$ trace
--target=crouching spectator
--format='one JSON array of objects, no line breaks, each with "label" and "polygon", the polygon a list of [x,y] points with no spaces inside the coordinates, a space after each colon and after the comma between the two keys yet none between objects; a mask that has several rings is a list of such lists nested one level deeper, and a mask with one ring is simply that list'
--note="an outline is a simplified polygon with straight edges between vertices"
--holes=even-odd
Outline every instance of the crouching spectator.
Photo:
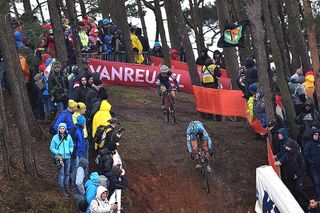
[{"label": "crouching spectator", "polygon": [[288,139],[287,143],[285,145],[285,151],[284,155],[280,161],[275,162],[275,165],[281,165],[284,169],[284,174],[286,177],[287,182],[287,186],[300,205],[304,208],[306,207],[309,200],[308,196],[304,193],[303,188],[305,165],[304,159],[302,153],[299,151],[298,146],[292,139]]},{"label": "crouching spectator", "polygon": [[128,179],[126,175],[125,174],[125,170],[120,168],[120,166],[117,165],[112,167],[112,171],[107,173],[106,176],[108,178],[109,182],[109,188],[108,186],[109,192],[108,199],[110,199],[110,198],[117,188],[118,189],[126,189],[128,186]]},{"label": "crouching spectator", "polygon": [[89,210],[90,212],[91,213],[108,213],[117,209],[118,208],[116,204],[110,204],[107,198],[108,196],[108,192],[107,188],[103,187],[104,186],[99,186],[97,189],[96,198],[91,201]]}]

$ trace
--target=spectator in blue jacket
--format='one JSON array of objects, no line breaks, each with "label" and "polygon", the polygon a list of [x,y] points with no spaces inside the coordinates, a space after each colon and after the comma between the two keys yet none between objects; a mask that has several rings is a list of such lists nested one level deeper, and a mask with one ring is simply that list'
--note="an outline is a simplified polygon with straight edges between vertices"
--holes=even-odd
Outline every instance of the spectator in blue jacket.
[{"label": "spectator in blue jacket", "polygon": [[303,152],[304,152],[304,156],[307,166],[307,170],[312,180],[317,193],[317,197],[319,201],[320,197],[320,146],[319,137],[320,131],[318,130],[313,130],[312,133],[312,138],[305,144]]},{"label": "spectator in blue jacket", "polygon": [[68,108],[60,113],[57,118],[55,123],[54,126],[55,131],[58,132],[58,127],[60,123],[65,123],[67,127],[67,131],[71,133],[72,129],[73,129],[74,125],[72,117],[73,113],[77,110],[77,102],[74,102],[76,101],[70,99],[68,102]]},{"label": "spectator in blue jacket", "polygon": [[77,169],[79,165],[80,158],[83,158],[85,154],[85,147],[84,130],[83,132],[84,127],[86,124],[86,119],[83,115],[79,115],[77,118],[77,122],[72,131],[72,135],[75,146],[74,154],[72,157],[71,167],[72,171],[72,184],[75,184],[76,175]]},{"label": "spectator in blue jacket", "polygon": [[111,60],[112,58],[112,37],[109,35],[105,35],[104,39],[103,40],[103,44],[102,49],[104,51],[102,52],[106,54],[106,58],[107,60]]},{"label": "spectator in blue jacket", "polygon": [[87,180],[85,184],[86,193],[86,199],[88,204],[90,204],[92,200],[96,197],[97,189],[99,185],[107,188],[107,181],[108,181],[106,177],[102,175],[98,176],[100,175],[96,172],[92,172],[94,173],[91,173],[89,180]]},{"label": "spectator in blue jacket", "polygon": [[73,141],[71,137],[68,133],[66,129],[67,128],[65,123],[60,123],[58,127],[59,127],[59,132],[55,135],[53,136],[50,147],[50,150],[55,157],[57,162],[58,170],[58,183],[59,187],[64,188],[67,193],[68,193],[69,180],[70,170],[70,161],[71,155],[73,151],[74,145]]}]

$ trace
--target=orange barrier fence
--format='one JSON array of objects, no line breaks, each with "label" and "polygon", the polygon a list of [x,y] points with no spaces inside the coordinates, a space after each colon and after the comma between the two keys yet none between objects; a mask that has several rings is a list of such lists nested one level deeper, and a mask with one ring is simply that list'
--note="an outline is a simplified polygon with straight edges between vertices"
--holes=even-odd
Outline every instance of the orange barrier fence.
[{"label": "orange barrier fence", "polygon": [[242,98],[243,94],[240,90],[221,90],[217,89],[205,88],[197,86],[193,86],[193,91],[195,99],[197,110],[201,112],[220,115],[227,116],[237,116],[246,118],[247,116],[246,111],[247,105],[244,99]]},{"label": "orange barrier fence", "polygon": [[273,159],[273,153],[270,143],[268,136],[266,139],[267,146],[268,158],[268,162],[271,167],[272,167],[277,174],[279,177],[280,175],[280,173],[276,165],[274,165],[275,161],[275,159]]}]

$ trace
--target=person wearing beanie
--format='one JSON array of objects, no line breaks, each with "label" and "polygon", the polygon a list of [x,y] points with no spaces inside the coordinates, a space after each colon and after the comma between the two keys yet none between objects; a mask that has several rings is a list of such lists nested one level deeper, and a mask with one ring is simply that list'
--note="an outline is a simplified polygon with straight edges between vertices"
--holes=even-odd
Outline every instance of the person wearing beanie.
[{"label": "person wearing beanie", "polygon": [[172,49],[170,52],[170,60],[177,61],[179,61],[178,51],[176,49]]},{"label": "person wearing beanie", "polygon": [[297,143],[291,139],[288,139],[285,145],[285,153],[281,160],[275,162],[275,165],[280,165],[282,168],[283,166],[284,174],[282,173],[285,177],[286,181],[286,185],[299,204],[303,207],[307,206],[308,202],[309,202],[309,198],[303,190],[304,176],[305,168],[306,168],[304,159],[302,153],[299,151]]},{"label": "person wearing beanie", "polygon": [[68,98],[68,93],[69,83],[67,78],[64,74],[61,69],[61,63],[57,60],[53,60],[52,63],[51,69],[48,81],[48,88],[51,99],[55,104],[58,112],[62,112],[66,107],[67,102]]},{"label": "person wearing beanie", "polygon": [[95,198],[98,186],[99,186],[99,174],[96,172],[92,172],[89,177],[85,184],[85,190],[86,200],[89,205],[94,198]]},{"label": "person wearing beanie", "polygon": [[290,81],[288,85],[289,91],[292,97],[293,102],[296,113],[296,115],[300,115],[298,114],[303,110],[303,106],[306,100],[306,91],[303,85],[299,82],[299,78],[298,74],[295,74],[290,77]]},{"label": "person wearing beanie", "polygon": [[209,51],[206,47],[205,49],[203,49],[200,53],[199,57],[196,59],[196,64],[199,65],[203,66],[205,65],[205,61],[208,59],[211,59],[208,54],[208,50]]},{"label": "person wearing beanie", "polygon": [[77,118],[77,122],[74,126],[70,133],[70,136],[71,134],[75,146],[74,147],[74,151],[72,154],[71,163],[72,174],[71,176],[73,186],[75,183],[77,169],[79,165],[79,162],[81,158],[85,158],[85,146],[86,142],[84,136],[84,128],[86,124],[86,119],[83,115],[79,115]]},{"label": "person wearing beanie", "polygon": [[75,100],[70,99],[68,102],[68,108],[64,110],[58,114],[56,120],[54,124],[54,129],[57,133],[58,129],[58,125],[61,123],[66,123],[67,127],[67,131],[70,132],[71,132],[74,127],[74,125],[72,117],[73,113],[76,111],[77,107],[77,102],[73,101]]},{"label": "person wearing beanie", "polygon": [[78,102],[77,104],[77,108],[75,112],[74,112],[72,116],[73,122],[75,124],[77,124],[77,117],[80,115],[85,115],[86,111],[86,105],[82,102]]},{"label": "person wearing beanie", "polygon": [[95,54],[101,53],[102,52],[102,48],[103,42],[102,44],[101,40],[98,35],[99,35],[99,32],[97,28],[92,28],[90,31],[89,36],[89,40],[88,44],[89,52]]},{"label": "person wearing beanie", "polygon": [[[94,137],[94,146],[96,150],[98,150],[106,148],[110,151],[113,151],[117,148],[113,146],[115,145],[119,145],[118,143],[120,140],[122,136],[122,133],[118,131],[117,133],[116,130],[117,127],[120,123],[117,118],[112,118],[106,122],[110,123],[109,124],[108,126],[102,126],[102,128],[99,127],[96,132],[96,137]],[[99,133],[99,134],[97,133],[98,131]],[[110,146],[112,147],[107,147]]]},{"label": "person wearing beanie", "polygon": [[113,166],[111,171],[106,174],[107,177],[109,181],[109,186],[108,188],[109,192],[108,199],[110,199],[110,198],[115,191],[117,189],[121,189],[119,190],[126,189],[128,186],[128,178],[126,174],[125,176],[125,170],[120,167],[121,166],[116,165],[114,166]]},{"label": "person wearing beanie", "polygon": [[213,53],[213,58],[214,64],[218,66],[223,69],[226,69],[226,66],[225,61],[223,55],[219,50],[215,50]]},{"label": "person wearing beanie", "polygon": [[150,55],[151,54],[153,56],[161,58],[165,57],[163,55],[163,53],[162,48],[160,42],[158,41],[157,40],[154,44],[153,50],[152,48]]},{"label": "person wearing beanie", "polygon": [[309,140],[305,145],[303,151],[304,158],[306,162],[307,166],[307,171],[311,178],[313,183],[313,185],[317,195],[317,199],[320,200],[320,144],[319,137],[320,131],[318,130],[315,130],[311,131],[311,136]]}]

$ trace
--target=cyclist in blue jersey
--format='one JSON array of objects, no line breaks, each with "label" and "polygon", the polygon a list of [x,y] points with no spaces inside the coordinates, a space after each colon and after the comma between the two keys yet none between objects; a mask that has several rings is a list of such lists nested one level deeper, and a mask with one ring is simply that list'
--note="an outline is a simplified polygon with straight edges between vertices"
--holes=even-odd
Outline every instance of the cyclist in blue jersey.
[{"label": "cyclist in blue jersey", "polygon": [[[198,148],[197,138],[199,138],[203,149],[205,153],[205,159],[207,162],[207,168],[208,172],[212,172],[212,170],[208,162],[210,157],[213,153],[212,141],[204,127],[204,125],[199,121],[191,121],[187,129],[187,146],[189,154],[191,159],[196,161],[199,159]],[[201,168],[201,165],[197,164],[195,168]]]},{"label": "cyclist in blue jersey", "polygon": [[163,64],[160,68],[160,73],[159,73],[157,78],[158,88],[158,93],[161,98],[162,102],[162,109],[165,109],[165,96],[163,96],[163,92],[168,91],[168,93],[170,93],[173,99],[173,101],[174,103],[175,93],[173,90],[172,92],[172,86],[170,82],[170,78],[174,81],[176,88],[176,89],[179,93],[180,90],[178,81],[177,81],[173,75],[172,71],[169,70],[168,66],[164,65]]}]

